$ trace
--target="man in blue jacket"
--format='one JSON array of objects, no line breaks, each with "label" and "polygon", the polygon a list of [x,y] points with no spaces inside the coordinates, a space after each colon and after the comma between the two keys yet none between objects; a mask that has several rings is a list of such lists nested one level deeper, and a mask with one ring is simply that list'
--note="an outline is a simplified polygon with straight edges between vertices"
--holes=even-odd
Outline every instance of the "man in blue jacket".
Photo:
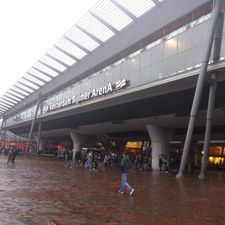
[{"label": "man in blue jacket", "polygon": [[134,189],[129,185],[127,181],[127,177],[130,171],[131,167],[131,162],[129,158],[129,157],[125,151],[123,154],[123,156],[121,162],[121,167],[122,179],[120,188],[119,193],[123,194],[124,192],[124,190],[125,186],[128,190],[130,196],[132,196],[134,192]]}]

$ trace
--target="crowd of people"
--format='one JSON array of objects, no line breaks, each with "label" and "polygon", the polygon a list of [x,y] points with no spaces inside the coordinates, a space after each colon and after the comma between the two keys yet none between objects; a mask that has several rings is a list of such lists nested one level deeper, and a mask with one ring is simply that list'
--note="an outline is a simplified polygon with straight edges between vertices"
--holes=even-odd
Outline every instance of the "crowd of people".
[{"label": "crowd of people", "polygon": [[[64,153],[64,159],[66,163],[65,166],[68,167],[73,167],[74,165],[79,166],[83,166],[89,170],[90,171],[96,171],[99,169],[106,171],[112,170],[113,171],[119,170],[122,157],[122,153],[117,153],[109,151],[101,151],[91,150],[78,152],[74,153],[73,150],[66,150]],[[139,171],[150,171],[152,170],[151,163],[151,158],[150,154],[142,154],[128,153],[129,157],[131,161],[131,166],[132,170]]]}]

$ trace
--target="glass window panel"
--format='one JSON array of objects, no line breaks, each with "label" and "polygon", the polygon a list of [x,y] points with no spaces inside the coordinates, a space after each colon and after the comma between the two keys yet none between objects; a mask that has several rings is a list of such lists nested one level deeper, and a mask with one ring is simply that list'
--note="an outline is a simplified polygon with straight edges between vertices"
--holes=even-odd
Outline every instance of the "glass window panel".
[{"label": "glass window panel", "polygon": [[103,87],[105,84],[104,80],[105,74],[102,72],[96,74],[94,74],[96,75],[92,77],[92,89]]},{"label": "glass window panel", "polygon": [[164,54],[166,58],[172,56],[176,55],[177,53],[177,37],[175,37],[170,39],[166,41],[165,40],[164,47],[165,45]]},{"label": "glass window panel", "polygon": [[131,18],[124,13],[110,1],[109,1],[101,0],[103,1],[98,1],[94,8],[91,9],[91,13],[92,12],[97,15],[105,21],[120,31],[121,30],[126,26],[133,21]]},{"label": "glass window panel", "polygon": [[225,19],[224,17],[223,30],[223,35],[225,35]]},{"label": "glass window panel", "polygon": [[187,69],[192,68],[193,64],[193,57],[192,52],[193,52],[192,50],[188,50],[188,51],[181,53],[178,55],[178,71],[186,70]]},{"label": "glass window panel", "polygon": [[130,59],[130,72],[131,72],[135,71],[139,69],[140,61],[140,55],[137,56]]},{"label": "glass window panel", "polygon": [[167,76],[168,76],[177,72],[177,56],[172,56],[174,57],[170,57],[164,60],[164,77]]},{"label": "glass window panel", "polygon": [[62,38],[56,43],[56,47],[57,46],[61,48],[67,52],[71,54],[79,59],[83,58],[86,54],[87,55],[84,51],[79,48],[72,43],[67,40],[68,39]]},{"label": "glass window panel", "polygon": [[62,65],[46,55],[45,55],[39,60],[41,61],[60,71],[62,72],[67,69],[66,68],[66,67]]},{"label": "glass window panel", "polygon": [[113,80],[111,81],[119,81],[117,80],[121,79],[120,66],[121,65],[116,65],[118,66],[114,66],[112,70],[113,72]]},{"label": "glass window panel", "polygon": [[84,79],[81,83],[81,94],[85,94],[83,93],[87,92],[91,91],[92,86],[91,83],[91,79],[89,78]]},{"label": "glass window panel", "polygon": [[202,45],[198,46],[194,46],[196,47],[193,49],[193,56],[192,54],[193,60],[193,66],[195,66],[199,64],[201,64],[203,57],[205,46],[206,45]]},{"label": "glass window panel", "polygon": [[113,78],[112,79],[113,72],[112,74],[112,69],[111,69],[105,72],[105,85],[109,83],[110,82],[112,82]]},{"label": "glass window panel", "polygon": [[71,88],[68,88],[64,90],[63,93],[63,100],[65,100],[69,98],[71,98]]},{"label": "glass window panel", "polygon": [[130,86],[134,87],[139,85],[139,71],[136,71],[130,74]]},{"label": "glass window panel", "polygon": [[155,46],[151,48],[151,63],[154,63],[163,59],[163,43],[160,44]]},{"label": "glass window panel", "polygon": [[150,66],[145,67],[141,68],[140,72],[140,76],[139,81],[140,79],[140,84],[144,84],[148,82],[149,82],[150,78]]},{"label": "glass window panel", "polygon": [[72,88],[72,96],[75,96],[80,95],[80,85],[81,87],[80,83],[78,83],[74,84],[74,86]]},{"label": "glass window panel", "polygon": [[191,48],[192,48],[192,29],[190,29],[186,31],[178,36],[178,52],[186,51],[187,50]]},{"label": "glass window panel", "polygon": [[221,56],[223,56],[224,58],[225,54],[225,36],[223,36],[222,39],[221,52]]},{"label": "glass window panel", "polygon": [[163,77],[163,65],[162,61],[159,62],[151,65],[151,71],[150,80],[152,81],[157,80]]},{"label": "glass window panel", "polygon": [[77,25],[81,27],[99,39],[104,42],[108,39],[114,35],[114,33],[104,25],[95,18],[89,13],[88,13],[79,21],[78,21]]},{"label": "glass window panel", "polygon": [[193,44],[194,46],[203,44],[206,40],[206,39],[208,33],[209,25],[209,21],[205,21],[207,22],[204,22],[198,25],[193,28]]},{"label": "glass window panel", "polygon": [[62,102],[63,101],[64,93],[62,92],[58,94],[57,102]]},{"label": "glass window panel", "polygon": [[121,78],[124,79],[130,80],[130,71],[129,73],[125,73],[121,74]]},{"label": "glass window panel", "polygon": [[56,58],[61,61],[70,66],[73,65],[76,61],[72,59],[72,58],[60,51],[54,47],[52,48],[46,53]]},{"label": "glass window panel", "polygon": [[140,56],[141,60],[140,58],[140,65],[141,69],[143,67],[149,66],[150,65],[151,55],[151,51],[149,50],[147,50],[143,52],[142,53]]},{"label": "glass window panel", "polygon": [[118,0],[116,1],[120,4],[134,15],[137,17],[139,17],[149,10],[155,6],[155,3],[153,1],[149,0],[128,0],[130,1],[124,0]]},{"label": "glass window panel", "polygon": [[71,28],[66,34],[67,37],[73,40],[90,51],[92,51],[100,45],[94,40],[90,37],[84,33],[79,29],[75,26]]},{"label": "glass window panel", "polygon": [[58,75],[58,73],[49,68],[42,64],[38,62],[34,64],[34,68],[35,67],[50,75],[54,77]]},{"label": "glass window panel", "polygon": [[123,77],[130,73],[130,61],[128,58],[126,61],[121,64],[121,77]]}]

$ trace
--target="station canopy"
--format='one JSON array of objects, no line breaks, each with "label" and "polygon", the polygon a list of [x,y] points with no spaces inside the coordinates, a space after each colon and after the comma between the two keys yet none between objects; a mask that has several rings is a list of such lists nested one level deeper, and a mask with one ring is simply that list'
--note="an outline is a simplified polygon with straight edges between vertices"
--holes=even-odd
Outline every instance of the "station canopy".
[{"label": "station canopy", "polygon": [[8,110],[50,81],[56,77],[64,73],[69,68],[78,63],[86,56],[102,45],[108,40],[122,31],[126,27],[132,23],[136,22],[141,16],[150,10],[154,10],[155,7],[159,7],[165,0],[100,0],[83,16],[71,28],[36,62],[9,88],[9,90],[0,97],[0,117]]}]

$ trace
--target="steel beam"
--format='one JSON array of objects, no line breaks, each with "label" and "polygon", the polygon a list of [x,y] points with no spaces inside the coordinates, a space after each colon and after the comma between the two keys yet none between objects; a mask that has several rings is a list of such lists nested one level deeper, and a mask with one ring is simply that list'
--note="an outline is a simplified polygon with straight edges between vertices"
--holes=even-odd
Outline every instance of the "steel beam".
[{"label": "steel beam", "polygon": [[111,0],[111,2],[115,5],[124,13],[134,21],[137,21],[139,19],[124,7],[120,4],[114,0]]},{"label": "steel beam", "polygon": [[40,60],[38,62],[50,69],[59,74],[61,73],[61,71],[53,67],[48,64],[47,64],[44,62]]},{"label": "steel beam", "polygon": [[39,80],[45,84],[47,83],[47,81],[41,78],[36,75],[33,74],[29,72],[27,72],[27,74],[37,79],[38,80]]},{"label": "steel beam", "polygon": [[51,75],[38,68],[34,66],[32,66],[33,69],[41,73],[41,74],[45,74],[44,75],[51,79],[55,77]]},{"label": "steel beam", "polygon": [[69,65],[65,63],[53,56],[47,53],[46,55],[53,60],[65,67],[67,68],[71,67]]},{"label": "steel beam", "polygon": [[29,91],[21,87],[16,85],[15,83],[13,86],[14,87],[24,92],[25,93],[29,94],[33,92],[31,91]]},{"label": "steel beam", "polygon": [[105,43],[102,41],[98,38],[83,28],[77,25],[76,26],[76,27],[88,36],[98,43],[98,44],[102,45]]},{"label": "steel beam", "polygon": [[69,42],[73,44],[79,48],[87,54],[88,54],[92,51],[90,51],[88,49],[81,45],[76,42],[68,37],[64,35],[64,38],[68,40]]},{"label": "steel beam", "polygon": [[24,82],[18,81],[16,82],[24,86],[25,87],[26,87],[34,91],[36,91],[36,89],[28,85],[23,83]]},{"label": "steel beam", "polygon": [[40,88],[42,86],[40,84],[36,83],[33,81],[25,77],[23,77],[21,78],[29,82],[34,85],[35,85]]},{"label": "steel beam", "polygon": [[19,100],[5,95],[1,97],[3,99],[12,103],[16,104],[21,101]]},{"label": "steel beam", "polygon": [[90,10],[89,13],[101,23],[105,25],[103,26],[105,26],[113,32],[113,33],[118,34],[119,32],[116,28],[111,25],[101,18],[92,12]]},{"label": "steel beam", "polygon": [[54,47],[63,53],[77,62],[80,61],[78,60],[80,59],[75,56],[69,53],[63,49],[55,45],[54,46]]}]

